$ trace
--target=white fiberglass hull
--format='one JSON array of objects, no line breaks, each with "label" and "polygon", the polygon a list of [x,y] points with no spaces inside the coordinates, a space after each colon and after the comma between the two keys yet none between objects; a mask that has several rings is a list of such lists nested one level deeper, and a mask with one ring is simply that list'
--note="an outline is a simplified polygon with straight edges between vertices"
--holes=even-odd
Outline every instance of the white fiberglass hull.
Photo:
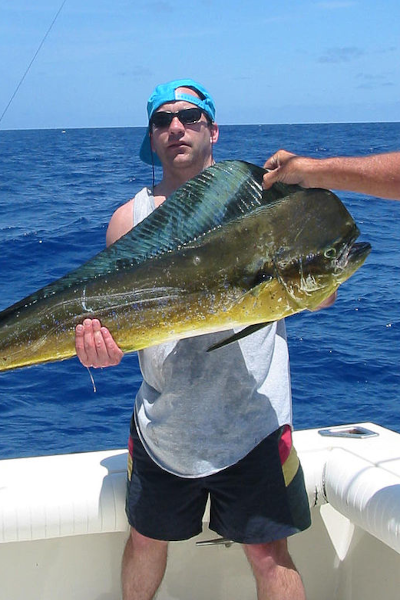
[{"label": "white fiberglass hull", "polygon": [[[121,558],[128,532],[124,510],[126,451],[114,451],[0,461],[0,598],[11,600],[116,600],[120,598],[120,570]],[[379,435],[358,438],[359,426],[346,428],[356,434],[349,437],[325,437],[314,430],[295,432],[294,441],[303,465],[312,514],[312,528],[290,539],[290,550],[304,580],[308,600],[376,600],[379,596],[389,600],[399,599],[400,582],[400,435],[367,423],[366,428]],[[170,544],[168,569],[158,596],[158,600],[255,600],[255,590],[252,575],[239,544],[198,544],[218,537],[208,529],[206,512],[203,533],[195,539]]]}]

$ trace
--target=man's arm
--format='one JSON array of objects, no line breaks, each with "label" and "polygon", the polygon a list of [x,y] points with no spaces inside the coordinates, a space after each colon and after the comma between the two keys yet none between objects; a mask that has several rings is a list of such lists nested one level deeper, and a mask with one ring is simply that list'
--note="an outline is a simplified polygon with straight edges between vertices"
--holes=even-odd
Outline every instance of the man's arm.
[{"label": "man's arm", "polygon": [[395,152],[359,157],[335,157],[323,159],[317,159],[296,155],[284,150],[280,150],[268,159],[263,167],[272,170],[264,176],[264,185],[267,189],[274,183],[278,181],[290,184],[298,184],[306,188],[321,188],[351,191],[384,198],[400,200],[400,152]]}]

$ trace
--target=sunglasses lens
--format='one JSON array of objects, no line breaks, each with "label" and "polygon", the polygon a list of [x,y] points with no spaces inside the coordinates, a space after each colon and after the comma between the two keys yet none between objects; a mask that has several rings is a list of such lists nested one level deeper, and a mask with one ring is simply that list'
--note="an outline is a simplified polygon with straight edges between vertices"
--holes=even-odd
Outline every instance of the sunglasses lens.
[{"label": "sunglasses lens", "polygon": [[170,124],[173,118],[173,114],[172,113],[160,111],[153,114],[151,121],[155,127],[160,128],[168,127]]},{"label": "sunglasses lens", "polygon": [[201,118],[202,112],[200,108],[191,108],[187,109],[184,109],[175,113],[163,111],[155,112],[151,119],[152,124],[157,128],[164,128],[169,127],[174,117],[177,117],[182,124],[184,125],[197,123]]},{"label": "sunglasses lens", "polygon": [[201,116],[202,113],[200,108],[191,108],[189,109],[185,109],[181,111],[179,111],[178,115],[177,115],[182,124],[191,124],[196,123],[200,120]]}]

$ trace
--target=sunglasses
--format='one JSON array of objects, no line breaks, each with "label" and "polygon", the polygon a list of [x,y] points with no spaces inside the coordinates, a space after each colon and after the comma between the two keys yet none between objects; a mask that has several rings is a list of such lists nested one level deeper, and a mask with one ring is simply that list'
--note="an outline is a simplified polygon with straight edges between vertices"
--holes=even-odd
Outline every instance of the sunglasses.
[{"label": "sunglasses", "polygon": [[194,107],[196,108],[191,108],[185,109],[175,112],[160,111],[153,114],[149,123],[153,125],[157,128],[168,128],[173,120],[176,116],[183,125],[193,124],[199,122],[203,113],[203,112],[200,108]]}]

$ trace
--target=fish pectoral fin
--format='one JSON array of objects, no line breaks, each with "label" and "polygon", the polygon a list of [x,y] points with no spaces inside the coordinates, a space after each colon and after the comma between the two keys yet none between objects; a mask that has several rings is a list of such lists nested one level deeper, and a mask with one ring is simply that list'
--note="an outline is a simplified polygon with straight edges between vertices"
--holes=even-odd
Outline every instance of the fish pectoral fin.
[{"label": "fish pectoral fin", "polygon": [[270,322],[262,322],[264,323],[259,323],[248,326],[242,330],[209,347],[206,352],[209,352],[221,348],[227,345],[239,340],[252,334],[271,324]]},{"label": "fish pectoral fin", "polygon": [[256,283],[247,291],[240,297],[239,302],[243,301],[245,299],[250,295],[256,298],[260,295],[260,293],[264,292],[276,281],[273,276],[268,274],[264,274],[259,277]]}]

